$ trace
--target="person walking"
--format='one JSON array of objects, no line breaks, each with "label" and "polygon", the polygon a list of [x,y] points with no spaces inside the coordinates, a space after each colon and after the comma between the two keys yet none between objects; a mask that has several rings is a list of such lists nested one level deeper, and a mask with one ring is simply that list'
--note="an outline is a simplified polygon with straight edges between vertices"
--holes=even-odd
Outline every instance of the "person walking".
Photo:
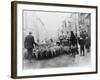
[{"label": "person walking", "polygon": [[76,53],[78,53],[77,43],[77,39],[73,32],[74,31],[71,31],[70,42],[71,52],[74,57],[75,57]]},{"label": "person walking", "polygon": [[34,37],[32,36],[32,32],[29,32],[29,35],[26,36],[25,39],[24,45],[28,52],[28,58],[31,62],[32,58],[32,53],[34,46],[35,45],[39,46],[38,45],[34,40]]},{"label": "person walking", "polygon": [[85,55],[84,46],[85,48],[85,38],[82,36],[81,35],[79,39],[80,51],[80,55],[83,56]]},{"label": "person walking", "polygon": [[90,40],[88,36],[87,36],[85,40],[85,47],[87,50],[88,53],[90,50]]}]

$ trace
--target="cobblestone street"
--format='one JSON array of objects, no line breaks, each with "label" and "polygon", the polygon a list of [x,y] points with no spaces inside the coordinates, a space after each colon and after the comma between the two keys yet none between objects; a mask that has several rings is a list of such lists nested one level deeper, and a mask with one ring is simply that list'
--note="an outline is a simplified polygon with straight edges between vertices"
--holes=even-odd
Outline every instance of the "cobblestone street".
[{"label": "cobblestone street", "polygon": [[30,69],[45,68],[50,68],[65,67],[78,67],[83,66],[81,67],[87,66],[91,66],[91,56],[89,52],[88,54],[85,50],[85,56],[80,56],[80,54],[77,54],[75,58],[73,56],[69,55],[62,55],[54,58],[43,60],[35,60],[34,58],[30,64],[30,61],[25,59],[23,65],[24,65],[24,69]]}]

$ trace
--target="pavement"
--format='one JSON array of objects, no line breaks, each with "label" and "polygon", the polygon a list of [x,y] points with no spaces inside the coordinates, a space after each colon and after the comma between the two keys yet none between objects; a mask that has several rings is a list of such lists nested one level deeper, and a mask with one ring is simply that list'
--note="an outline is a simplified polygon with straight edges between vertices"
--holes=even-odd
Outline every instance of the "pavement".
[{"label": "pavement", "polygon": [[83,66],[81,67],[86,66],[91,66],[91,53],[86,51],[85,52],[85,56],[80,56],[80,54],[78,54],[74,57],[70,55],[65,55],[67,54],[63,55],[60,55],[60,56],[49,59],[44,60],[40,60],[32,59],[31,63],[29,60],[25,59],[23,61],[23,68],[26,69],[38,69],[42,68],[40,69],[45,68],[50,68],[65,67],[78,67]]}]

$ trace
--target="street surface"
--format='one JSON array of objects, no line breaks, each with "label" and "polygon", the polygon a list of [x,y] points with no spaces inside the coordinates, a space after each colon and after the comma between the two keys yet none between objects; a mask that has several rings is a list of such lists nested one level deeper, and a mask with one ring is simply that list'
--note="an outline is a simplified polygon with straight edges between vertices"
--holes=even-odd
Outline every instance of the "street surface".
[{"label": "street surface", "polygon": [[38,60],[34,59],[30,62],[29,60],[25,59],[24,59],[23,63],[24,67],[23,65],[24,69],[33,69],[46,68],[50,68],[65,67],[78,67],[83,66],[81,67],[87,66],[91,66],[91,54],[86,51],[85,52],[85,56],[80,56],[80,54],[77,54],[75,58],[73,56],[69,55],[63,55],[49,59],[42,60]]}]

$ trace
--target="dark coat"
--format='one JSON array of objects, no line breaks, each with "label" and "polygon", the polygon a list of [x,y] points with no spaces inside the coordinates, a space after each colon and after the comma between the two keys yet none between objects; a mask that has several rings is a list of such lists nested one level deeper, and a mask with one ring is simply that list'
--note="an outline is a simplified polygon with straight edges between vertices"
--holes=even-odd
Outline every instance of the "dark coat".
[{"label": "dark coat", "polygon": [[75,36],[71,36],[70,39],[70,44],[74,46],[77,45],[77,40]]},{"label": "dark coat", "polygon": [[27,35],[29,36],[26,36],[25,40],[24,45],[26,49],[30,49],[34,48],[34,44],[37,45],[37,43],[35,43],[34,38],[32,35]]},{"label": "dark coat", "polygon": [[90,46],[90,40],[88,36],[85,40],[85,46],[88,50]]},{"label": "dark coat", "polygon": [[84,40],[81,36],[81,38],[79,38],[79,43],[81,48],[84,48],[85,42],[85,38]]}]

